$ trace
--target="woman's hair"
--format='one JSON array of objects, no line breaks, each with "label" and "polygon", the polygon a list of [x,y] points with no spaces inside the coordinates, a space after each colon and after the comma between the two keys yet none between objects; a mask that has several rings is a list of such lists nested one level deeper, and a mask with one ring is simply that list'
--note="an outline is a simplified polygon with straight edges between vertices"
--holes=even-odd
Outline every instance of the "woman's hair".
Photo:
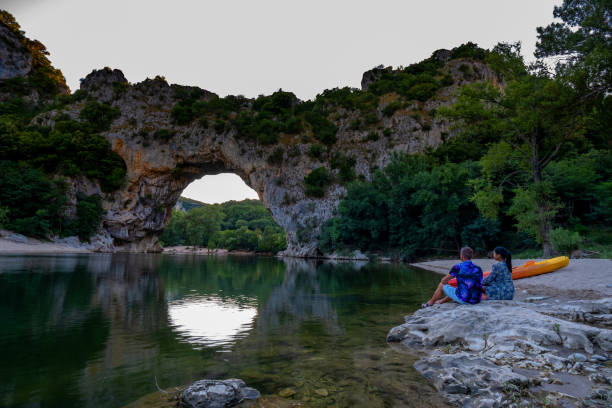
[{"label": "woman's hair", "polygon": [[510,251],[508,251],[505,247],[499,246],[494,249],[494,252],[500,255],[504,260],[507,266],[509,271],[512,271],[512,257]]}]

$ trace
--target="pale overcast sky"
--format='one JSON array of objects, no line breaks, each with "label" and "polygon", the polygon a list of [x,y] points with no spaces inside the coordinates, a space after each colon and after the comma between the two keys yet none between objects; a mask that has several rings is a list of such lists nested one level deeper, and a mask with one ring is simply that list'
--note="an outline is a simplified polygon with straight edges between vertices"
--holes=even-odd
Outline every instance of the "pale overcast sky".
[{"label": "pale overcast sky", "polygon": [[[375,0],[316,0],[304,1],[282,0],[103,0],[0,0],[0,6],[14,15],[28,36],[45,44],[55,67],[62,70],[72,90],[78,89],[80,79],[93,70],[106,66],[121,69],[130,83],[163,74],[170,83],[196,85],[221,95],[240,94],[250,97],[270,93],[280,88],[293,92],[302,99],[310,99],[324,89],[340,86],[360,87],[362,72],[380,64],[398,66],[421,61],[438,48],[451,48],[470,40],[488,49],[500,41],[511,42],[522,41],[525,58],[533,59],[537,27],[551,23],[553,6],[561,4],[561,0]],[[231,182],[235,177],[219,176],[223,182],[213,185],[200,180],[198,188],[189,186],[189,198],[218,203],[228,187],[247,193],[248,188]]]}]

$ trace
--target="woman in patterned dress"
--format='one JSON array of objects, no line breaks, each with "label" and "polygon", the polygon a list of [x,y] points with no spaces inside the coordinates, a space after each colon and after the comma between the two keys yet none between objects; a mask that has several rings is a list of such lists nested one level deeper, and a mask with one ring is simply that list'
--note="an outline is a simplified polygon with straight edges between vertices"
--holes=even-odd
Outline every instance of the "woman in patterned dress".
[{"label": "woman in patterned dress", "polygon": [[511,254],[506,248],[499,246],[494,249],[493,258],[499,262],[493,265],[491,273],[483,279],[482,284],[483,285],[487,300],[512,300],[514,295],[514,286],[512,278],[512,265]]}]

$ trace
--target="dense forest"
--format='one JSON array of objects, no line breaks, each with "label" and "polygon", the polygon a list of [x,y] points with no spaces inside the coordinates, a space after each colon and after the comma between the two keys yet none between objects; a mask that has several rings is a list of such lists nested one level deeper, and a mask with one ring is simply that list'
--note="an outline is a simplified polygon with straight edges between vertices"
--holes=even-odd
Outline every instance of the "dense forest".
[{"label": "dense forest", "polygon": [[549,257],[555,253],[567,253],[576,248],[588,248],[605,257],[612,257],[612,97],[612,9],[609,1],[566,1],[553,12],[560,21],[538,29],[537,62],[526,66],[519,44],[499,44],[491,51],[473,47],[470,58],[485,60],[501,77],[504,87],[478,81],[460,88],[451,107],[438,109],[435,114],[452,122],[453,136],[437,149],[417,155],[396,155],[390,164],[376,173],[372,181],[357,181],[351,184],[333,219],[327,221],[320,238],[323,250],[327,252],[359,249],[372,252],[389,253],[408,259],[469,245],[482,252],[500,244],[530,255]]},{"label": "dense forest", "polygon": [[184,207],[189,207],[188,211],[173,210],[171,221],[160,237],[161,245],[168,246],[186,245],[191,246],[204,246],[210,248],[222,248],[230,250],[240,250],[273,253],[286,249],[285,233],[274,221],[270,213],[259,200],[230,201],[219,204],[206,204],[180,198],[179,203]]}]

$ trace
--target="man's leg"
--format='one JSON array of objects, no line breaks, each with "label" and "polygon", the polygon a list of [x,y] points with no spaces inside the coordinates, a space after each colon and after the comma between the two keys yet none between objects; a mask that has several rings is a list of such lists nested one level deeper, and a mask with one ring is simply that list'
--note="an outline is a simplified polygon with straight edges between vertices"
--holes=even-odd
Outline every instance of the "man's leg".
[{"label": "man's leg", "polygon": [[440,283],[434,292],[431,299],[426,303],[430,305],[430,306],[434,304],[436,301],[445,297],[444,292],[444,284]]},{"label": "man's leg", "polygon": [[441,304],[453,301],[454,300],[449,297],[450,296],[446,296],[442,299],[437,301],[436,304]]}]

